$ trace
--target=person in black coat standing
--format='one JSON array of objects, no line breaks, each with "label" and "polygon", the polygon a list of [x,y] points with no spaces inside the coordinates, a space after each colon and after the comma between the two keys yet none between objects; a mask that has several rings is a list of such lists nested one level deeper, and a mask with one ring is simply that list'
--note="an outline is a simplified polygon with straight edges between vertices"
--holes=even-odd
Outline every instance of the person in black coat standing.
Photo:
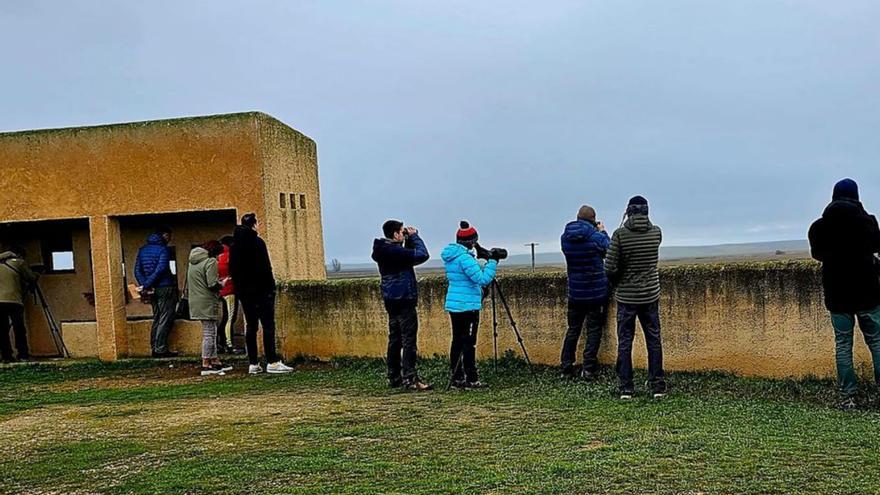
[{"label": "person in black coat standing", "polygon": [[241,224],[235,228],[233,244],[230,249],[229,266],[230,275],[234,283],[235,294],[242,305],[246,322],[246,343],[250,375],[264,372],[258,360],[257,345],[257,332],[262,324],[264,352],[267,364],[265,371],[269,373],[290,373],[292,369],[284,364],[277,355],[275,337],[275,306],[276,284],[266,244],[258,235],[258,222],[255,213],[248,213],[242,217]]},{"label": "person in black coat standing", "polygon": [[418,294],[418,288],[414,267],[425,262],[430,258],[427,249],[414,227],[404,227],[403,223],[397,220],[388,220],[383,225],[383,238],[374,239],[372,259],[377,263],[381,277],[381,287],[384,303],[389,319],[389,339],[387,353],[387,365],[389,385],[416,391],[430,390],[431,386],[420,381],[416,369],[418,317],[416,309]]},{"label": "person in black coat standing", "polygon": [[876,218],[866,212],[859,198],[858,185],[851,179],[843,179],[834,186],[831,203],[825,208],[821,218],[815,221],[809,229],[809,238],[812,257],[822,263],[822,277],[826,307],[831,314],[831,322],[835,332],[837,374],[842,408],[849,409],[856,406],[854,398],[857,391],[857,382],[853,364],[853,338],[856,319],[872,356],[875,381],[880,385],[880,276],[876,254],[880,251],[880,229]]}]

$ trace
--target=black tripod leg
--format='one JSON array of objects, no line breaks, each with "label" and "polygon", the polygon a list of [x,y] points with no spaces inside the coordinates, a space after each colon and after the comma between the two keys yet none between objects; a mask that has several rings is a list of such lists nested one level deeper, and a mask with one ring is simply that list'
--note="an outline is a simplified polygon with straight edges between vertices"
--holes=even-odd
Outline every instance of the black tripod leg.
[{"label": "black tripod leg", "polygon": [[503,292],[496,279],[495,284],[503,306],[509,319],[517,340],[520,346],[531,373],[535,376],[535,373],[522,337]]},{"label": "black tripod leg", "polygon": [[49,329],[56,347],[61,357],[68,358],[70,357],[69,352],[65,345],[59,328],[53,316],[43,293],[38,284],[35,288],[35,295],[37,298],[45,315]]},{"label": "black tripod leg", "polygon": [[495,373],[497,374],[498,350],[498,342],[497,344],[498,332],[497,330],[498,326],[496,307],[495,288],[497,284],[497,280],[493,280],[491,287],[491,305],[492,313],[493,335],[493,346],[494,350],[493,367]]},{"label": "black tripod leg", "polygon": [[456,374],[461,366],[463,361],[463,353],[464,352],[460,353],[455,366],[452,371],[449,381],[445,390],[447,391],[450,390],[453,384]]}]

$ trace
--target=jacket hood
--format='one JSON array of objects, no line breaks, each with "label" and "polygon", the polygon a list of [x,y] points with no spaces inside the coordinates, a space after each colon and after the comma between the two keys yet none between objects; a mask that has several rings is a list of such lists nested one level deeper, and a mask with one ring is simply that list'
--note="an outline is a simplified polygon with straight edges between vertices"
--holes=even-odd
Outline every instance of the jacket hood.
[{"label": "jacket hood", "polygon": [[148,244],[157,245],[164,245],[166,244],[164,239],[160,233],[151,233],[147,238],[147,242]]},{"label": "jacket hood", "polygon": [[583,220],[577,220],[568,223],[565,227],[562,237],[563,240],[568,241],[581,242],[589,239],[597,229],[590,222]]},{"label": "jacket hood", "polygon": [[235,227],[233,234],[234,240],[236,242],[238,242],[241,240],[247,240],[252,239],[257,237],[257,233],[254,229],[241,225]]},{"label": "jacket hood", "polygon": [[651,229],[653,226],[648,216],[644,214],[633,214],[628,217],[624,225],[628,229],[632,231],[639,232],[645,232]]},{"label": "jacket hood", "polygon": [[396,243],[390,239],[384,238],[374,238],[372,257],[373,260],[378,261],[382,256],[386,249],[390,248]]},{"label": "jacket hood", "polygon": [[206,260],[209,256],[208,251],[201,247],[196,247],[190,252],[189,261],[190,265],[196,265]]},{"label": "jacket hood", "polygon": [[4,261],[10,259],[19,257],[18,255],[11,251],[6,251],[2,253],[0,253],[0,260]]},{"label": "jacket hood", "polygon": [[828,204],[824,211],[822,216],[825,218],[833,219],[867,214],[861,202],[849,199],[837,199]]},{"label": "jacket hood", "polygon": [[462,245],[457,243],[451,243],[444,248],[441,253],[441,259],[447,263],[451,262],[459,257],[463,255],[470,255],[469,250]]}]

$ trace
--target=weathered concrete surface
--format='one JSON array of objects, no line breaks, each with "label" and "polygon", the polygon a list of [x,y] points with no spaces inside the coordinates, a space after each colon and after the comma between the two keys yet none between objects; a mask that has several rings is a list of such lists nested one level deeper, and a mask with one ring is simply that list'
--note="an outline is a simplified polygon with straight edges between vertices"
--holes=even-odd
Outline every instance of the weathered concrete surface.
[{"label": "weathered concrete surface", "polygon": [[[73,358],[97,357],[97,322],[66,322],[61,324],[65,344]],[[169,348],[185,355],[197,356],[201,355],[202,331],[201,323],[197,321],[176,320],[169,338]],[[129,343],[127,356],[132,357],[147,357],[151,356],[150,335],[152,320],[148,319],[127,320],[125,327],[125,332]],[[262,344],[257,347],[262,353]]]},{"label": "weathered concrete surface", "polygon": [[[229,211],[233,218],[253,210],[263,222],[263,230],[278,278],[318,280],[325,278],[316,149],[314,141],[262,112],[244,113],[97,126],[0,133],[0,224],[21,232],[21,224],[31,224],[38,235],[23,239],[16,235],[0,240],[0,244],[26,243],[39,246],[41,233],[51,230],[47,221],[89,221],[89,227],[76,228],[72,233],[77,273],[47,274],[43,278],[57,321],[66,322],[97,319],[98,354],[105,360],[128,355],[125,317],[143,314],[144,307],[120,302],[123,257],[119,250],[124,247],[129,282],[136,248],[124,229],[120,243],[119,222],[143,215]],[[35,355],[55,353],[38,308],[28,307],[28,319],[33,328],[32,341]],[[280,194],[297,196],[296,209],[282,208],[277,201]],[[179,245],[178,259],[183,267],[190,245]],[[192,226],[180,230],[191,235],[207,230]],[[94,291],[95,311],[83,296]],[[183,235],[180,240],[196,241]]]},{"label": "weathered concrete surface", "polygon": [[[668,370],[723,370],[743,375],[777,377],[834,376],[833,337],[828,314],[823,307],[818,265],[808,262],[776,262],[772,263],[686,266],[661,269],[661,314],[665,364]],[[280,292],[278,314],[283,353],[287,356],[300,354],[327,358],[340,355],[383,356],[386,344],[387,323],[377,279],[287,283]],[[566,280],[564,274],[501,275],[502,284],[533,361],[557,365],[566,323]],[[448,354],[451,332],[447,313],[442,309],[447,285],[444,277],[431,277],[421,280],[419,349],[421,355]],[[478,343],[479,356],[488,357],[492,354],[491,317],[487,303],[483,312]],[[616,346],[612,307],[600,354],[602,362],[613,363]],[[500,314],[499,351],[519,349],[505,317]],[[638,330],[634,355],[636,365],[645,366],[644,341]],[[866,351],[857,338],[856,360],[863,371],[870,369]]]}]

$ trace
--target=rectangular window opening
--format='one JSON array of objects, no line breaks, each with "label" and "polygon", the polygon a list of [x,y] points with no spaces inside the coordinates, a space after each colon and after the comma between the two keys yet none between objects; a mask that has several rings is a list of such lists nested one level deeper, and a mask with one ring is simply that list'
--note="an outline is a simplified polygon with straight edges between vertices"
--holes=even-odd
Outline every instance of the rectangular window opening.
[{"label": "rectangular window opening", "polygon": [[300,194],[299,196],[299,200],[300,208],[302,209],[306,209],[306,199],[305,194]]},{"label": "rectangular window opening", "polygon": [[176,251],[176,247],[172,246],[169,246],[169,269],[172,275],[177,276],[177,268]]},{"label": "rectangular window opening", "polygon": [[296,194],[294,193],[290,193],[289,196],[289,201],[291,209],[296,209],[297,202],[296,199]]},{"label": "rectangular window opening", "polygon": [[279,204],[282,209],[286,208],[286,197],[285,193],[280,193],[279,200]]},{"label": "rectangular window opening", "polygon": [[70,232],[62,233],[56,234],[49,238],[42,241],[42,253],[43,263],[46,268],[46,273],[75,273],[75,265],[72,238]]}]

